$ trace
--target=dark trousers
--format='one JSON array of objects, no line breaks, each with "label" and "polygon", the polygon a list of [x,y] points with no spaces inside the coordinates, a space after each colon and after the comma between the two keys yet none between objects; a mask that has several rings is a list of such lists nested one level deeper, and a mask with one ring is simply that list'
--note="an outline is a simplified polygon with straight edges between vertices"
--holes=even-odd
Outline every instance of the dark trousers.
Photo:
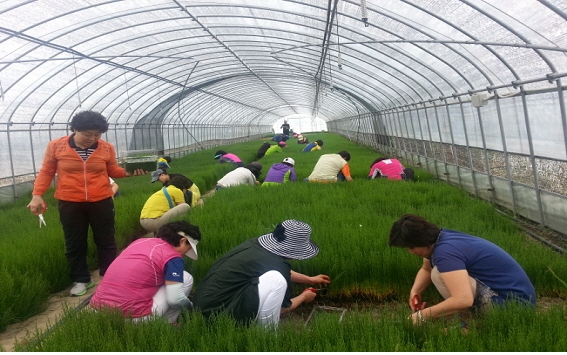
[{"label": "dark trousers", "polygon": [[93,235],[93,239],[98,251],[99,272],[102,277],[109,266],[116,257],[117,248],[114,236],[115,232],[115,215],[113,199],[108,198],[101,201],[93,202],[79,202],[59,201],[59,208],[60,220],[63,228],[66,250],[65,254],[71,269],[70,274],[72,281],[85,283],[91,280],[90,274],[87,263],[88,237],[88,230],[90,225]]}]

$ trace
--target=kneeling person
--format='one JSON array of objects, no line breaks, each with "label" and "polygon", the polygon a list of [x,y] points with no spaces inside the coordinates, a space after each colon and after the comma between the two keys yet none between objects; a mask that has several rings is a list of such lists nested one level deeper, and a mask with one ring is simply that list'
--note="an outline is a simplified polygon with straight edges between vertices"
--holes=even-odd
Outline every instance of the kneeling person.
[{"label": "kneeling person", "polygon": [[282,183],[292,182],[296,182],[296,174],[294,168],[295,161],[290,157],[282,159],[284,160],[280,163],[276,163],[270,168],[261,186],[272,185],[278,185]]},{"label": "kneeling person", "polygon": [[296,297],[291,298],[291,281],[306,284],[330,284],[330,278],[324,274],[311,277],[292,271],[288,259],[301,260],[312,258],[318,254],[319,248],[310,240],[311,228],[305,223],[295,220],[286,220],[278,225],[273,232],[244,242],[217,260],[197,287],[194,298],[195,307],[207,318],[221,312],[225,312],[231,315],[241,324],[248,325],[253,322],[264,326],[277,325],[281,314],[292,310],[304,302],[311,302],[317,294],[308,288]]},{"label": "kneeling person", "polygon": [[[414,312],[412,318],[414,323],[419,323],[429,319],[452,315],[471,308],[482,310],[490,303],[499,304],[514,300],[519,301],[531,306],[536,304],[536,296],[534,288],[525,271],[509,254],[498,246],[484,239],[456,231],[441,228],[417,215],[405,214],[391,226],[388,244],[392,246],[406,248],[410,253],[423,258],[423,264],[416,277],[410,292],[409,304]],[[438,304],[425,308],[425,303],[421,302],[421,295],[432,282],[445,300]]]},{"label": "kneeling person", "polygon": [[153,194],[145,203],[141,212],[140,219],[141,226],[148,231],[155,232],[164,224],[173,218],[186,214],[189,210],[190,206],[186,203],[184,194],[190,187],[190,180],[183,175],[179,175],[171,178],[168,185]]},{"label": "kneeling person", "polygon": [[197,261],[198,256],[196,247],[201,238],[201,234],[199,228],[184,221],[166,223],[158,230],[157,238],[142,238],[135,241],[126,248],[111,264],[91,300],[90,304],[94,309],[101,310],[105,308],[119,309],[125,317],[139,321],[148,319],[152,317],[166,317],[170,323],[176,322],[180,313],[184,308],[189,309],[194,308],[188,297],[193,285],[193,277],[184,270],[183,254]]}]

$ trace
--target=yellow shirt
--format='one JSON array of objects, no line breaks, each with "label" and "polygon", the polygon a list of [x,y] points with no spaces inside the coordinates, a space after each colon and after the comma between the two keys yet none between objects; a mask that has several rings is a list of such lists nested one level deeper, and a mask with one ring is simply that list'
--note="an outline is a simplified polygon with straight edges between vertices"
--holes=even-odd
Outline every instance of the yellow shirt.
[{"label": "yellow shirt", "polygon": [[[142,208],[140,219],[149,218],[156,218],[161,217],[165,213],[170,210],[170,207],[167,199],[164,193],[161,189],[150,196]],[[185,202],[183,191],[172,185],[166,186],[166,188],[172,200],[174,206]]]},{"label": "yellow shirt", "polygon": [[196,184],[193,184],[189,189],[192,193],[192,199],[191,206],[196,206],[197,203],[201,196],[201,195],[200,191]]}]

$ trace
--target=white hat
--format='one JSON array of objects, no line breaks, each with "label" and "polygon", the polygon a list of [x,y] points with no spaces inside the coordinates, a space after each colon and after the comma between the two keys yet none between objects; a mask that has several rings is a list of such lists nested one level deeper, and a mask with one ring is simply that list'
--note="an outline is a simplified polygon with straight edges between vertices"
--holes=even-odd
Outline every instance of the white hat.
[{"label": "white hat", "polygon": [[310,240],[311,228],[308,224],[297,220],[286,220],[278,225],[274,231],[258,238],[259,244],[265,249],[275,254],[289,259],[302,260],[308,259],[317,255],[319,251],[318,246]]},{"label": "white hat", "polygon": [[283,163],[287,163],[292,165],[293,167],[295,164],[295,163],[294,159],[290,157],[287,157],[283,159]]},{"label": "white hat", "polygon": [[191,249],[184,255],[186,255],[190,258],[196,260],[198,259],[197,249],[196,247],[198,243],[198,241],[187,235],[182,231],[179,231],[178,234],[186,238],[189,243],[190,243],[191,247]]}]

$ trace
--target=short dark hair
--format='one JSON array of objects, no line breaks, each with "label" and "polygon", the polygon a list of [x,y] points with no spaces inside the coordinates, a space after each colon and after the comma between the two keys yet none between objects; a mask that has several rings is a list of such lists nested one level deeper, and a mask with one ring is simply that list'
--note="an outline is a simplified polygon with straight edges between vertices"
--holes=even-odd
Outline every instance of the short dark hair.
[{"label": "short dark hair", "polygon": [[323,145],[323,141],[321,140],[317,140],[315,141],[318,145],[318,146],[322,147]]},{"label": "short dark hair", "polygon": [[341,151],[337,153],[347,161],[351,160],[350,159],[350,153],[346,151]]},{"label": "short dark hair", "polygon": [[107,132],[109,125],[105,117],[101,114],[97,112],[93,111],[82,111],[75,114],[72,119],[70,123],[69,123],[71,130],[76,130],[80,132],[88,130],[94,130],[99,131],[103,133]]},{"label": "short dark hair", "polygon": [[172,185],[176,187],[181,190],[188,189],[192,186],[192,182],[186,177],[182,175],[176,175],[172,177],[171,176],[168,186]]},{"label": "short dark hair", "polygon": [[409,248],[429,246],[435,243],[441,231],[439,227],[420,216],[412,214],[405,214],[396,221],[392,225],[388,242],[389,246]]},{"label": "short dark hair", "polygon": [[192,225],[186,221],[174,221],[165,224],[160,227],[157,232],[156,237],[161,239],[173,246],[176,247],[180,245],[180,240],[185,237],[177,233],[181,231],[188,236],[198,241],[202,240],[201,239],[201,234],[200,230],[198,226]]},{"label": "short dark hair", "polygon": [[170,156],[164,156],[163,158],[165,159],[167,163],[171,163],[172,159]]}]

